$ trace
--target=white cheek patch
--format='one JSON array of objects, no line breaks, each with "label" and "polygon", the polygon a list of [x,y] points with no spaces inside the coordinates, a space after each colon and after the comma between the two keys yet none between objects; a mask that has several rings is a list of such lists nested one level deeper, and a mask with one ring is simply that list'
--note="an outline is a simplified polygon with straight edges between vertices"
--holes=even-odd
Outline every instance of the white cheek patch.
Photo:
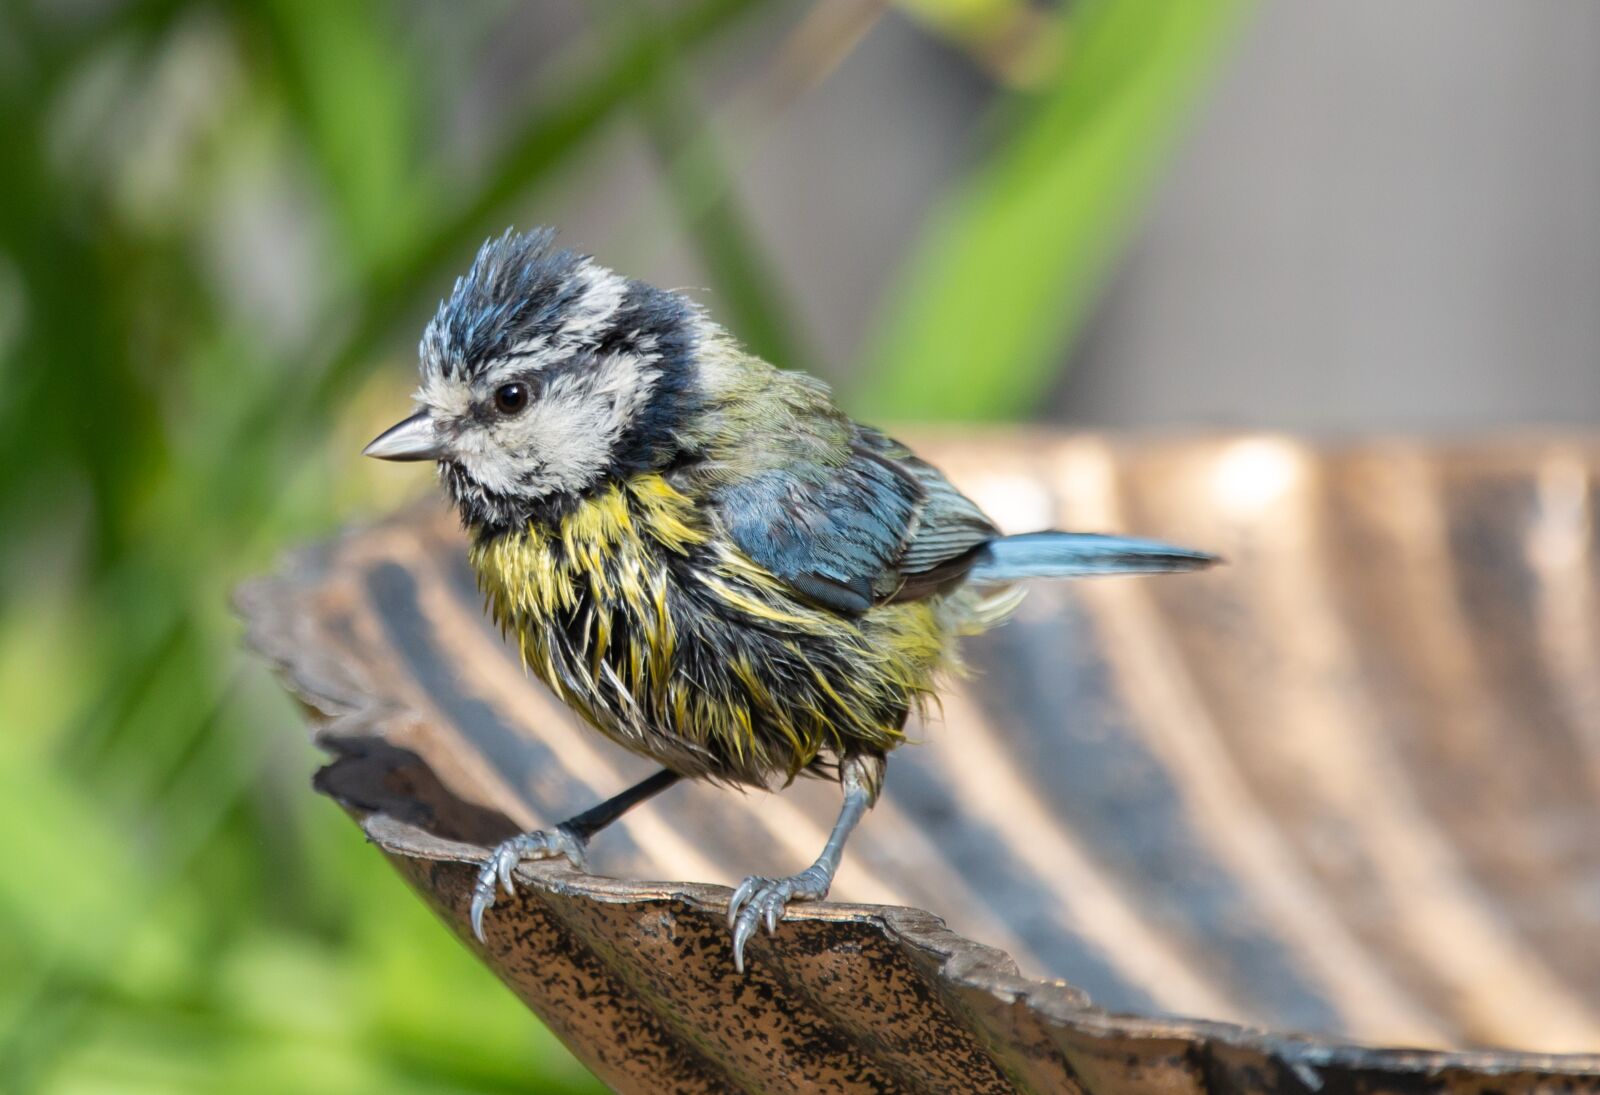
[{"label": "white cheek patch", "polygon": [[485,490],[497,494],[514,494],[518,489],[521,461],[518,454],[502,446],[488,426],[474,424],[462,428],[452,440],[452,454],[464,467],[472,480]]},{"label": "white cheek patch", "polygon": [[473,478],[489,491],[537,498],[559,490],[578,491],[590,486],[605,473],[628,426],[647,404],[660,373],[634,357],[603,358],[587,370],[560,376],[540,394],[524,413],[492,424],[467,427],[456,441],[456,453]]}]

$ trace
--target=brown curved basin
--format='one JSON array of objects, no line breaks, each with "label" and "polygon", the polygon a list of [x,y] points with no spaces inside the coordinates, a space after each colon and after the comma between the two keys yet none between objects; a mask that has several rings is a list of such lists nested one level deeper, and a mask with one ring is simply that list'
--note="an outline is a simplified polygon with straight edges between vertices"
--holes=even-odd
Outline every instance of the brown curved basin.
[{"label": "brown curved basin", "polygon": [[[812,781],[773,795],[679,786],[596,841],[589,876],[555,863],[522,867],[518,896],[493,908],[483,958],[604,1079],[628,1091],[770,1089],[1189,1091],[1220,1090],[1589,1090],[1600,1086],[1600,569],[1595,549],[1600,442],[1585,439],[1311,446],[1264,435],[1176,441],[1011,435],[938,438],[922,447],[1010,530],[1053,525],[1157,536],[1223,553],[1229,565],[1201,575],[1040,585],[1010,625],[967,644],[973,674],[947,689],[943,712],[891,759],[886,796],[855,837],[829,905],[794,910],[777,937],[752,942],[750,975],[734,974],[721,909],[744,873],[787,873],[809,862],[823,842],[837,791]],[[241,591],[252,638],[311,712],[316,740],[334,756],[318,787],[339,799],[467,944],[466,893],[484,843],[579,811],[651,770],[583,728],[529,676],[483,617],[454,520],[434,503],[293,557],[279,574]]]}]

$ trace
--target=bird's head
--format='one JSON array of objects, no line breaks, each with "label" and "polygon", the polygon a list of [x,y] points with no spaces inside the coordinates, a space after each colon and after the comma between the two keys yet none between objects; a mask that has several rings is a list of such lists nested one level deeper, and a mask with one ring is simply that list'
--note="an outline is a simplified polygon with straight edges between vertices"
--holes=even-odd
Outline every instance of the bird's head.
[{"label": "bird's head", "polygon": [[700,311],[682,296],[618,276],[585,256],[552,248],[554,232],[543,229],[523,234],[510,232],[485,244],[425,330],[419,347],[421,384],[416,394],[417,412],[376,438],[364,451],[380,459],[439,462],[442,476],[467,525],[489,531],[520,526],[549,506],[576,497],[611,478],[667,465],[679,454],[681,428],[695,401],[693,360],[700,327]]}]

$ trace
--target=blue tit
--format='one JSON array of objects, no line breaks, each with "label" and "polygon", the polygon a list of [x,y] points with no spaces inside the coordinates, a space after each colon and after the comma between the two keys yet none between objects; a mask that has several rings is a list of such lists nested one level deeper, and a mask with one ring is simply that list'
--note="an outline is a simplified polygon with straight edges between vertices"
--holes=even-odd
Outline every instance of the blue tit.
[{"label": "blue tit", "polygon": [[729,902],[734,964],[742,971],[746,943],[762,922],[773,932],[788,904],[826,896],[849,834],[881,793],[888,754],[903,741],[908,714],[932,695],[940,672],[955,665],[957,638],[999,624],[1018,603],[1024,579],[1197,570],[1214,561],[1211,555],[1147,540],[1064,532],[1003,536],[979,508],[907,447],[839,411],[822,382],[757,359],[685,296],[620,276],[582,255],[553,247],[553,231],[541,230],[486,242],[422,334],[417,412],[372,441],[365,454],[387,460],[434,461],[470,537],[470,562],[495,620],[516,643],[527,666],[595,731],[663,766],[659,774],[553,829],[524,834],[496,847],[478,875],[471,911],[473,931],[484,939],[484,914],[521,860],[565,855],[581,866],[589,839],[623,812],[686,777],[764,789],[802,774],[838,780],[844,797],[837,821],[816,863],[790,878],[747,877]]}]

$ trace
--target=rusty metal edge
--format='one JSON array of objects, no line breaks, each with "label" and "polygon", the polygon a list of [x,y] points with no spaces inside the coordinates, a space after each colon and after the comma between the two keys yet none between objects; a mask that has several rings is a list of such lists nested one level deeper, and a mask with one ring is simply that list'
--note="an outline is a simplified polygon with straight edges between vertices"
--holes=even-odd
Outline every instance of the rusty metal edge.
[{"label": "rusty metal edge", "polygon": [[[827,902],[791,911],[791,918],[874,923],[916,963],[935,969],[954,997],[982,996],[1005,1008],[1022,1007],[1057,1031],[1056,1044],[1071,1071],[1082,1071],[1069,1046],[1096,1042],[1182,1044],[1190,1070],[1205,1091],[1258,1090],[1263,1068],[1271,1072],[1275,1089],[1322,1091],[1341,1073],[1364,1088],[1363,1080],[1417,1089],[1455,1079],[1591,1080],[1600,1091],[1600,1053],[1543,1054],[1511,1050],[1435,1050],[1373,1045],[1294,1032],[1277,1032],[1206,1019],[1150,1017],[1105,1011],[1068,983],[1024,977],[1006,953],[952,932],[936,915],[922,909]],[[245,582],[234,591],[233,606],[245,625],[244,643],[272,665],[287,690],[311,713],[311,742],[331,754],[330,740],[354,733],[382,735],[387,726],[420,717],[404,706],[387,706],[350,674],[337,653],[296,632],[296,593],[325,576],[338,544],[406,516],[404,512],[387,520],[346,529],[328,541],[288,552],[274,573]],[[646,882],[577,874],[554,865],[528,864],[519,876],[544,892],[608,903],[674,899],[721,922],[730,892],[726,887],[693,882]],[[481,862],[485,848],[442,839],[394,819],[353,809],[366,835],[389,856],[412,861]],[[1564,442],[1594,445],[1593,438],[1531,438],[1501,447],[1500,455]],[[1363,445],[1343,442],[1326,448],[1348,451]]]}]

